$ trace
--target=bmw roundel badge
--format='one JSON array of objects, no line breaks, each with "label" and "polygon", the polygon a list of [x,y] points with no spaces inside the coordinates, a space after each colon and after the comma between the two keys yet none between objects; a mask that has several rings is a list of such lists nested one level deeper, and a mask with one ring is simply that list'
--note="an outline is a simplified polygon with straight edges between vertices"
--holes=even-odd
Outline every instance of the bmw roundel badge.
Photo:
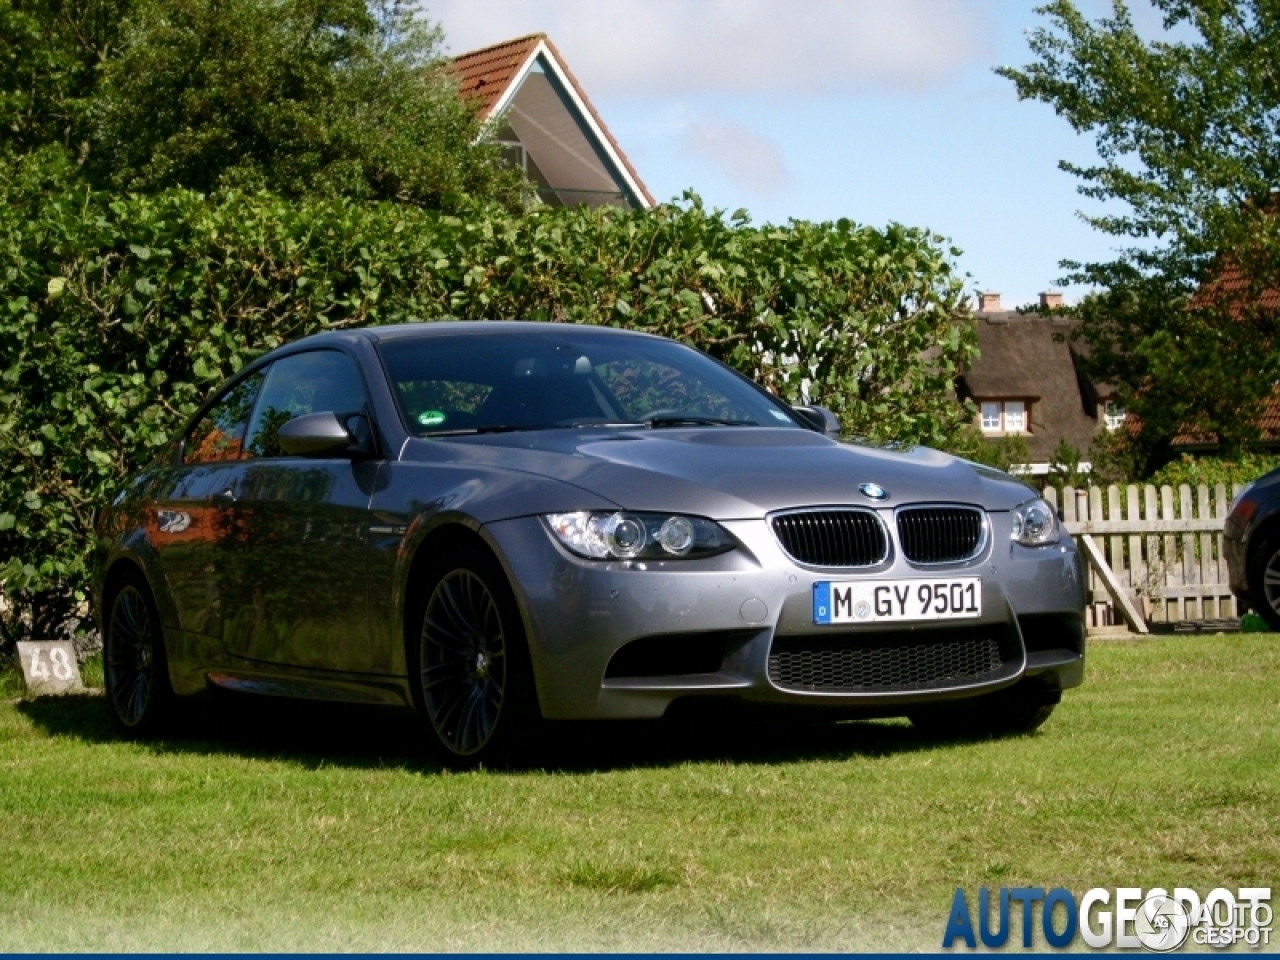
[{"label": "bmw roundel badge", "polygon": [[887,498],[889,493],[876,483],[862,483],[859,488],[860,492],[869,498],[875,500],[883,500]]}]

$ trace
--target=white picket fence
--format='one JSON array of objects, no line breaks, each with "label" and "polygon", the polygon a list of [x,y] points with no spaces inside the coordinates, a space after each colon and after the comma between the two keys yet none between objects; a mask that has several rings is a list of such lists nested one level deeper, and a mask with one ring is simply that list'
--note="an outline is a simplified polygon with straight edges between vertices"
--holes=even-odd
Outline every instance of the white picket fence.
[{"label": "white picket fence", "polygon": [[1047,489],[1043,496],[1062,511],[1065,529],[1075,538],[1088,567],[1087,626],[1095,632],[1125,624],[1134,632],[1148,633],[1148,623],[1226,619],[1241,614],[1229,587],[1222,532],[1231,500],[1239,486],[1229,493],[1225,485],[1191,487],[1184,484],[1176,488],[1148,485]]}]

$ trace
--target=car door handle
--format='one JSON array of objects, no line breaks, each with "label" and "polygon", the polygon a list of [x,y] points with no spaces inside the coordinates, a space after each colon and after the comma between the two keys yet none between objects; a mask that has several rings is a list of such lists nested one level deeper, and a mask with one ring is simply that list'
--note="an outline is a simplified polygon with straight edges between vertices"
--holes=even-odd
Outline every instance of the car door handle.
[{"label": "car door handle", "polygon": [[222,506],[228,506],[235,503],[237,499],[235,492],[230,487],[220,492],[213,494],[212,499],[215,504]]}]

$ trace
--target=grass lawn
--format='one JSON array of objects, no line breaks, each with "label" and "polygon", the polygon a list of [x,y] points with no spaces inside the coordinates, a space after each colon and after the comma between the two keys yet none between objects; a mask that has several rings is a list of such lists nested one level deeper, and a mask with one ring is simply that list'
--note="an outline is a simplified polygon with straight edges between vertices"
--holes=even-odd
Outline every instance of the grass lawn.
[{"label": "grass lawn", "polygon": [[0,704],[0,950],[872,949],[939,949],[954,887],[1003,886],[1103,886],[1280,887],[1280,636],[1238,634],[1092,643],[1086,685],[1070,694],[1040,734],[1001,741],[939,742],[894,721],[813,726],[599,724],[558,729],[539,770],[447,775],[419,758],[402,718],[369,711],[272,703],[216,703],[193,712],[172,739],[142,746],[114,738],[100,697]]}]

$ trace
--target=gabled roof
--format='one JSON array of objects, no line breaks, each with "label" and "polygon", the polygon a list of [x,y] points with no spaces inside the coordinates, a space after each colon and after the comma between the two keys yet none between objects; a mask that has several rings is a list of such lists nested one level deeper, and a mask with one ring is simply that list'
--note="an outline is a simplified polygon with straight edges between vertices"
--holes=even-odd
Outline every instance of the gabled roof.
[{"label": "gabled roof", "polygon": [[495,107],[511,87],[514,79],[531,60],[540,42],[545,41],[545,34],[534,34],[464,54],[454,59],[453,67],[459,79],[459,89],[464,98],[474,100],[483,119],[488,119],[493,115]]},{"label": "gabled roof", "polygon": [[509,104],[526,76],[539,58],[550,68],[582,115],[583,119],[632,191],[645,207],[654,207],[656,202],[555,47],[546,35],[539,33],[515,39],[463,54],[454,59],[453,67],[459,79],[461,95],[474,100],[482,118],[488,120],[502,113]]},{"label": "gabled roof", "polygon": [[[1237,255],[1221,255],[1211,269],[1212,276],[1202,283],[1188,304],[1193,308],[1209,306],[1218,301],[1227,305],[1233,317],[1241,317],[1248,300],[1251,306],[1267,311],[1280,310],[1280,290],[1269,287],[1254,295],[1248,278]],[[1240,207],[1240,216],[1244,219],[1254,217],[1260,210],[1269,227],[1280,212],[1280,190],[1274,189],[1266,195],[1244,201]],[[1266,247],[1265,243],[1247,252],[1252,258],[1263,254],[1267,266],[1274,266],[1274,252]]]}]

